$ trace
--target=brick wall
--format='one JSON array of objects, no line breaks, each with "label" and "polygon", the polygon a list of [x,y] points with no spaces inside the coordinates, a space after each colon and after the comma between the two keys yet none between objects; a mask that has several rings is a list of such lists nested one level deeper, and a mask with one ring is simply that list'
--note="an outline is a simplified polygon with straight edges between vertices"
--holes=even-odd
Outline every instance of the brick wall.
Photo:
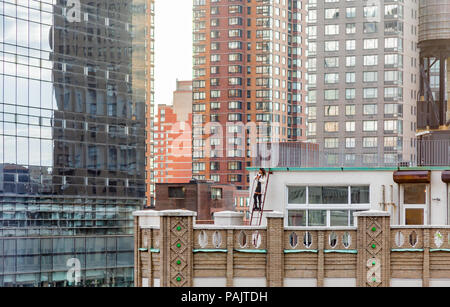
[{"label": "brick wall", "polygon": [[[391,226],[388,212],[375,211],[359,212],[355,214],[357,218],[357,227],[312,228],[284,227],[282,213],[268,213],[266,226],[240,226],[194,225],[195,213],[181,210],[146,212],[146,216],[140,216],[141,212],[136,212],[135,261],[136,265],[135,272],[136,286],[142,286],[144,280],[146,285],[153,286],[158,283],[162,286],[190,286],[200,284],[203,278],[223,287],[241,285],[246,281],[274,287],[308,283],[321,287],[338,283],[366,287],[386,287],[403,280],[409,280],[424,286],[445,282],[450,277],[450,227],[417,227]],[[145,219],[150,215],[154,216],[154,221],[160,221],[151,225]]]}]

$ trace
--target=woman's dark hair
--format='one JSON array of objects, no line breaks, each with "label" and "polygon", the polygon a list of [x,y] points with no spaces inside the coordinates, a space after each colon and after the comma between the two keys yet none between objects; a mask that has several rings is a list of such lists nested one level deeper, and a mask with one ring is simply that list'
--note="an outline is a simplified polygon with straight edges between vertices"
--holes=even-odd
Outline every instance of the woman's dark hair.
[{"label": "woman's dark hair", "polygon": [[262,171],[262,176],[265,177],[266,176],[266,172],[265,169],[261,168],[260,169],[261,173]]}]

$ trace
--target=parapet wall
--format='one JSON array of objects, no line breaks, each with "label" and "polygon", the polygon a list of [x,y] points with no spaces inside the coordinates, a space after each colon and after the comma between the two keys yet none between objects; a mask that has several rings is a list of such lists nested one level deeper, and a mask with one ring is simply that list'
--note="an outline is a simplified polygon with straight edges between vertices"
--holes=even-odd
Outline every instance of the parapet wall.
[{"label": "parapet wall", "polygon": [[401,285],[428,286],[439,285],[450,286],[450,227],[390,227],[390,215],[386,212],[372,211],[355,213],[358,227],[310,228],[284,227],[282,213],[268,213],[266,226],[255,227],[235,225],[195,225],[195,212],[178,210],[151,213],[160,219],[159,225],[148,225],[148,211],[144,217],[139,211],[135,213],[136,228],[135,245],[135,286],[165,286],[169,287],[186,286],[224,287],[241,286],[337,286],[382,287]]}]

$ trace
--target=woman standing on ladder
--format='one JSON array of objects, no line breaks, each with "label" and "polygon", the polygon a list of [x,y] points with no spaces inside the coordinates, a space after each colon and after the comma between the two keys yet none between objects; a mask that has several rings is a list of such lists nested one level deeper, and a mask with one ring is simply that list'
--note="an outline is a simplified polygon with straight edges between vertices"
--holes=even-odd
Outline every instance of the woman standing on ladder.
[{"label": "woman standing on ladder", "polygon": [[257,181],[257,185],[253,196],[254,200],[253,210],[258,211],[262,209],[262,200],[261,202],[262,196],[262,185],[265,181],[266,173],[266,171],[262,168],[261,167],[257,175],[257,176],[253,179]]}]

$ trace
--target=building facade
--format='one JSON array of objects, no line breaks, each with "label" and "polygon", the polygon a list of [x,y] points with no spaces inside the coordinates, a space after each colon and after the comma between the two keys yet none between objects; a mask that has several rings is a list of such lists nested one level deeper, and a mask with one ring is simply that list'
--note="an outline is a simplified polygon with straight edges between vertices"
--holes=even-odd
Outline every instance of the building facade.
[{"label": "building facade", "polygon": [[[148,211],[135,212],[135,262],[136,286],[193,287],[278,287],[282,286],[293,287],[389,287],[404,286],[425,287],[449,285],[450,207],[450,168],[444,167],[390,168],[272,168],[272,181],[267,191],[266,210],[262,225],[244,226],[237,212],[222,212],[214,215],[214,225],[201,225],[196,222],[196,212],[186,210]],[[258,168],[250,168],[250,174],[254,175]]]},{"label": "building facade", "polygon": [[195,178],[211,180],[222,183],[232,183],[242,190],[248,189],[250,182],[245,168],[251,164],[251,158],[256,152],[252,145],[261,142],[279,142],[305,140],[305,100],[306,96],[305,77],[305,42],[304,21],[306,17],[304,2],[295,0],[258,1],[194,0],[193,65],[193,166]]},{"label": "building facade", "polygon": [[[146,207],[150,207],[154,205],[154,201],[153,196],[155,188],[154,171],[154,158],[153,154],[154,150],[154,134],[153,134],[155,114],[155,107],[154,100],[155,94],[154,83],[155,70],[154,66],[155,58],[155,10],[154,8],[155,4],[155,0],[146,0],[151,10],[147,11],[146,21],[140,21],[140,25],[145,24],[148,32],[146,32],[147,46],[144,50],[145,54],[143,59],[146,59],[147,69],[147,73],[146,77],[142,76],[146,81],[146,98],[147,102],[146,117],[146,163],[146,196],[147,200]],[[142,59],[142,55],[139,55],[138,59]]]},{"label": "building facade", "polygon": [[415,145],[414,140],[417,127],[416,120],[416,102],[420,86],[420,62],[418,45],[419,27],[419,1],[367,1],[309,0],[307,4],[308,15],[307,22],[308,54],[308,140],[319,143],[321,150],[334,151],[340,155],[334,160],[348,164],[395,163],[399,161],[413,161]]},{"label": "building facade", "polygon": [[[448,166],[434,167],[411,167],[400,168],[396,167],[362,168],[331,168],[315,167],[307,168],[283,167],[271,169],[272,173],[269,186],[267,190],[265,210],[282,212],[286,218],[284,220],[286,226],[317,227],[349,227],[356,226],[352,214],[359,211],[376,210],[390,212],[390,224],[403,226],[434,225],[450,225],[450,171]],[[257,169],[251,169],[250,173],[255,174]]]},{"label": "building facade", "polygon": [[154,178],[156,183],[188,183],[192,178],[192,81],[177,81],[177,89],[174,93],[173,105],[158,105],[158,112],[155,117],[154,134]]},{"label": "building facade", "polygon": [[145,204],[145,172],[146,110],[150,109],[148,66],[146,59],[146,46],[151,46],[149,39],[153,9],[153,1],[109,1],[47,0],[31,1],[4,1],[0,4],[1,46],[2,50],[0,83],[1,115],[0,156],[1,174],[0,210],[0,286],[129,286],[133,284],[133,225],[132,212]]},{"label": "building facade", "polygon": [[135,271],[137,287],[291,287],[446,287],[450,285],[448,264],[450,263],[448,238],[450,233],[449,225],[429,226],[390,226],[390,213],[373,210],[355,213],[356,227],[318,227],[284,226],[282,212],[267,213],[267,225],[259,227],[242,226],[228,212],[226,217],[215,214],[215,225],[199,225],[195,223],[195,212],[184,210],[169,210],[161,212],[135,211]]}]

